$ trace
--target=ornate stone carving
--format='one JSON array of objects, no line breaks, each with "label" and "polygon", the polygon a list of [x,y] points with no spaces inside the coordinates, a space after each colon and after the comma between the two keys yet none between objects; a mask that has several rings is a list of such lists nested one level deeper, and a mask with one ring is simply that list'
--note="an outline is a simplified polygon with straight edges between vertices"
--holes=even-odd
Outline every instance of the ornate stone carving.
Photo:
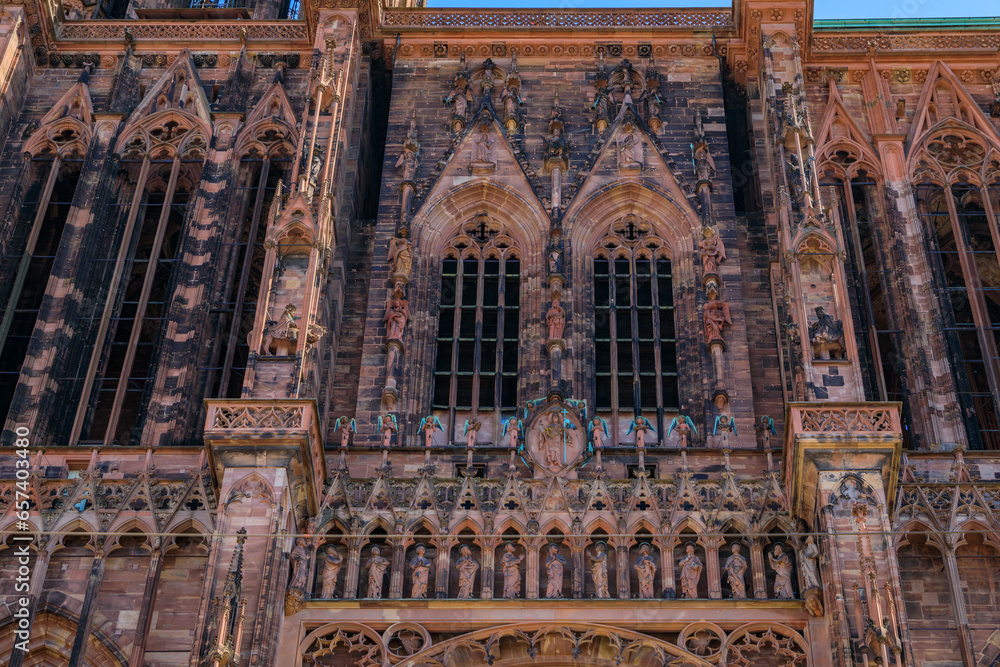
[{"label": "ornate stone carving", "polygon": [[424,545],[417,545],[415,550],[416,552],[409,564],[410,570],[411,592],[410,597],[416,599],[426,598],[427,594],[431,561],[424,556],[426,549]]},{"label": "ornate stone carving", "polygon": [[830,315],[826,313],[822,306],[817,306],[815,310],[817,318],[816,322],[810,324],[809,329],[810,342],[813,348],[814,358],[824,360],[845,358],[846,352],[844,341],[844,329],[842,321],[833,319]]},{"label": "ornate stone carving", "polygon": [[768,558],[771,565],[775,572],[774,587],[774,597],[780,599],[790,599],[794,598],[794,593],[792,585],[793,564],[790,558],[783,550],[781,544],[775,544],[772,552],[768,554]]},{"label": "ornate stone carving", "polygon": [[383,319],[386,325],[386,341],[402,341],[406,325],[410,318],[409,302],[402,297],[401,290],[393,289],[386,303],[385,314]]},{"label": "ornate stone carving", "polygon": [[472,598],[474,585],[476,574],[479,568],[479,564],[472,555],[469,546],[463,544],[460,548],[460,556],[456,561],[456,565],[459,575],[459,588],[457,596],[460,599],[467,599]]},{"label": "ornate stone carving", "polygon": [[365,566],[368,571],[368,584],[367,597],[371,599],[380,599],[382,596],[382,588],[385,574],[390,564],[388,560],[380,555],[382,550],[377,546],[372,546],[369,559]]},{"label": "ornate stone carving", "polygon": [[566,321],[565,311],[560,304],[560,299],[557,294],[553,299],[552,304],[546,314],[546,322],[548,330],[548,341],[559,340],[563,338]]},{"label": "ornate stone carving", "polygon": [[500,10],[478,9],[474,11],[456,10],[425,10],[385,9],[382,14],[384,24],[387,28],[404,27],[450,27],[504,29],[508,30],[550,27],[582,28],[647,27],[689,26],[698,27],[733,27],[732,11],[728,9],[673,9],[661,11],[649,10],[571,10],[557,9],[535,10]]},{"label": "ornate stone carving", "polygon": [[687,599],[696,599],[699,597],[698,586],[703,568],[703,564],[696,554],[694,545],[689,543],[685,548],[686,554],[679,563],[681,569],[680,573],[682,596]]},{"label": "ornate stone carving", "polygon": [[657,568],[656,561],[650,553],[650,544],[640,544],[639,553],[633,566],[638,576],[639,588],[638,597],[644,599],[651,599],[656,597],[654,586],[654,581]]},{"label": "ornate stone carving", "polygon": [[610,598],[608,582],[608,568],[606,547],[603,542],[598,542],[595,546],[595,550],[592,554],[589,550],[585,552],[590,562],[590,568],[595,590],[595,597],[599,599],[606,599]]},{"label": "ornate stone carving", "polygon": [[585,439],[576,412],[565,408],[559,403],[552,403],[538,411],[532,418],[527,434],[527,449],[532,459],[541,467],[554,473],[573,465],[585,451]]},{"label": "ornate stone carving", "polygon": [[718,285],[710,280],[706,288],[707,300],[703,310],[703,318],[706,341],[710,346],[714,343],[724,345],[723,332],[725,327],[732,324],[729,305],[720,299]]},{"label": "ornate stone carving", "polygon": [[698,435],[694,422],[686,415],[682,414],[673,419],[669,425],[666,437],[668,438],[675,429],[678,434],[678,446],[685,449],[689,443],[690,434]]},{"label": "ornate stone carving", "polygon": [[287,304],[278,320],[268,320],[267,324],[264,329],[260,353],[266,356],[286,356],[294,353],[298,338],[299,330],[296,320],[296,308],[294,304]]},{"label": "ornate stone carving", "polygon": [[519,598],[521,591],[521,581],[520,564],[524,559],[524,555],[516,555],[514,545],[508,542],[504,547],[504,553],[501,559],[501,565],[504,577],[503,597],[507,599]]},{"label": "ornate stone carving", "polygon": [[323,599],[330,599],[334,598],[334,593],[339,575],[344,559],[337,549],[334,545],[329,545],[326,550],[321,569],[320,576],[322,586],[320,596]]},{"label": "ornate stone carving", "polygon": [[744,575],[748,567],[747,560],[740,554],[741,544],[734,542],[731,546],[731,554],[727,559],[723,569],[727,574],[727,578],[731,591],[731,597],[734,599],[744,599],[747,597],[746,592]]},{"label": "ornate stone carving", "polygon": [[720,263],[726,259],[726,253],[724,245],[715,228],[710,226],[704,226],[702,233],[703,238],[698,245],[698,251],[702,264],[704,276],[717,275]]},{"label": "ornate stone carving", "polygon": [[559,554],[559,546],[555,544],[548,545],[548,554],[545,563],[547,578],[547,583],[545,597],[550,599],[563,597],[562,595],[564,571],[566,564],[566,559]]},{"label": "ornate stone carving", "polygon": [[650,421],[645,417],[638,415],[631,420],[626,436],[630,435],[631,433],[635,432],[635,438],[636,446],[640,449],[645,448],[645,440],[648,433],[656,433]]}]

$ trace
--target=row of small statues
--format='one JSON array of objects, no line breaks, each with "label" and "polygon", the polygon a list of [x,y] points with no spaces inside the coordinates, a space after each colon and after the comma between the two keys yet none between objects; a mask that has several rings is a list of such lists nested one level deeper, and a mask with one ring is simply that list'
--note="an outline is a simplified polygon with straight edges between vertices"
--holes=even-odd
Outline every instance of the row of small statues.
[{"label": "row of small statues", "polygon": [[[766,556],[774,572],[773,597],[777,599],[791,599],[795,597],[793,583],[794,567],[791,559],[779,542]],[[503,598],[514,599],[521,596],[522,577],[520,566],[525,557],[512,543],[507,542],[499,564],[503,574]],[[732,542],[730,555],[723,566],[732,599],[747,599],[746,572],[749,565],[739,542]],[[696,599],[700,597],[698,590],[704,568],[692,542],[685,546],[685,556],[679,561],[681,598]],[[643,543],[632,566],[637,575],[639,584],[638,597],[642,599],[657,598],[654,581],[658,568],[649,544]],[[547,554],[544,564],[547,578],[545,598],[554,599],[563,597],[564,578],[567,561],[560,553],[559,544],[549,544],[545,550]],[[609,599],[607,547],[603,542],[598,542],[593,551],[583,550],[589,564],[596,599]],[[411,588],[410,598],[419,599],[427,597],[432,561],[426,557],[426,547],[418,544],[409,563]],[[462,545],[455,563],[458,573],[458,599],[472,599],[475,579],[480,566],[468,545]],[[372,545],[365,568],[368,572],[367,598],[381,599],[384,579],[391,562],[381,555],[381,547]],[[321,599],[332,599],[344,558],[333,545],[327,548],[320,567]],[[817,561],[820,551],[810,535],[799,555],[799,567],[806,590],[820,587]],[[297,568],[292,575],[293,583],[300,575]],[[299,561],[298,565],[304,577],[304,562]],[[293,556],[293,569],[297,563]]]}]

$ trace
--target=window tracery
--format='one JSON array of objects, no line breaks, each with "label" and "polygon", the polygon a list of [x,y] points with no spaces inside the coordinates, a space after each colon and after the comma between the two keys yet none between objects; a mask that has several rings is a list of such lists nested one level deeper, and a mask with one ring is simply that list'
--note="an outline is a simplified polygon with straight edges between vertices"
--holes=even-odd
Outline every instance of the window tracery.
[{"label": "window tracery", "polygon": [[609,225],[608,233],[599,243],[593,255],[595,322],[595,377],[597,410],[614,413],[656,412],[659,420],[658,432],[662,430],[663,412],[679,408],[678,379],[671,256],[667,246],[654,232],[650,223],[631,213]]},{"label": "window tracery", "polygon": [[437,357],[434,372],[433,408],[448,413],[448,434],[454,434],[457,420],[456,411],[469,412],[471,420],[485,413],[493,413],[496,426],[500,423],[500,411],[514,411],[517,407],[517,376],[519,355],[521,254],[502,223],[483,213],[466,222],[441,254],[441,289],[438,314]]}]

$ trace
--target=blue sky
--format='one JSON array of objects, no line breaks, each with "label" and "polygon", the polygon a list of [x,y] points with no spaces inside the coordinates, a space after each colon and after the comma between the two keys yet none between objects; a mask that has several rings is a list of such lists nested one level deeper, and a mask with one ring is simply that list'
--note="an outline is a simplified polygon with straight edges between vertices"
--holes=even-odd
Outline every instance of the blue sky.
[{"label": "blue sky", "polygon": [[[815,17],[820,19],[915,18],[1000,16],[1000,3],[996,0],[966,0],[959,2],[952,0],[815,0]],[[731,6],[731,2],[723,0],[627,0],[623,2],[614,0],[426,0],[429,7],[560,7],[571,8],[626,7],[698,7]]]}]

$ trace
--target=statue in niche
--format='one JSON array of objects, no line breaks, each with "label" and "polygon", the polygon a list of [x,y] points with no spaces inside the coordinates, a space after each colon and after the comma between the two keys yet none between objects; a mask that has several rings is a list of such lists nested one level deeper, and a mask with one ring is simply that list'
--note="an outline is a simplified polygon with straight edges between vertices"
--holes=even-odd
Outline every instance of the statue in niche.
[{"label": "statue in niche", "polygon": [[474,162],[484,164],[491,164],[495,162],[494,153],[493,149],[496,143],[496,138],[491,135],[487,130],[473,137],[476,150],[476,157]]},{"label": "statue in niche", "polygon": [[548,257],[549,274],[559,274],[561,266],[562,254],[558,247],[551,247]]},{"label": "statue in niche", "polygon": [[332,599],[344,558],[334,546],[330,545],[326,550],[320,575],[322,586],[320,597],[323,599]]},{"label": "statue in niche", "polygon": [[727,559],[724,567],[731,590],[731,597],[734,599],[747,599],[744,576],[748,566],[746,559],[740,554],[741,544],[734,542],[731,546],[732,553]]},{"label": "statue in niche", "polygon": [[306,540],[302,537],[295,538],[295,545],[290,554],[289,558],[292,568],[292,572],[288,587],[291,590],[296,590],[305,591],[307,587],[309,556]]},{"label": "statue in niche", "polygon": [[552,304],[546,315],[546,323],[548,327],[548,341],[562,339],[565,327],[566,319],[564,310],[560,305],[560,299],[557,295],[553,300]]},{"label": "statue in niche", "polygon": [[426,598],[428,586],[431,561],[424,556],[425,552],[425,545],[416,545],[416,555],[410,560],[411,576],[411,598],[417,599]]},{"label": "statue in niche", "polygon": [[703,314],[706,342],[710,345],[714,342],[723,343],[723,329],[732,323],[729,305],[719,299],[719,290],[715,282],[709,282],[707,288],[707,295],[708,299],[703,310]]},{"label": "statue in niche", "polygon": [[387,300],[385,314],[383,319],[386,325],[386,337],[387,341],[397,340],[401,341],[404,333],[405,327],[410,317],[410,313],[408,301],[402,298],[402,289],[394,289],[393,292]]},{"label": "statue in niche", "polygon": [[600,130],[603,131],[602,124],[605,128],[610,121],[610,92],[608,88],[601,88],[595,92],[595,98],[590,110],[595,111],[595,121],[598,125]]},{"label": "statue in niche", "polygon": [[705,226],[702,233],[703,238],[698,245],[698,250],[702,263],[704,275],[710,275],[718,273],[719,264],[726,259],[726,254],[724,245],[716,230],[710,226]]},{"label": "statue in niche", "polygon": [[295,320],[296,306],[288,303],[278,320],[268,320],[264,330],[261,351],[266,356],[285,356],[294,353],[295,346],[298,336],[299,330]]},{"label": "statue in niche", "polygon": [[369,570],[368,579],[368,586],[367,597],[371,599],[380,599],[382,596],[382,587],[385,573],[389,566],[389,561],[380,555],[380,548],[377,546],[371,546],[370,557],[365,567]]},{"label": "statue in niche", "polygon": [[516,555],[514,545],[508,542],[504,548],[505,552],[501,559],[501,565],[504,575],[503,597],[506,599],[514,599],[520,597],[521,589],[521,577],[519,565],[524,559],[524,555]]},{"label": "statue in niche", "polygon": [[685,449],[689,443],[689,438],[691,434],[697,435],[697,431],[693,422],[689,416],[681,414],[674,418],[671,422],[666,435],[667,439],[675,429],[678,433],[678,446]]},{"label": "statue in niche", "polygon": [[790,558],[783,550],[781,544],[775,544],[773,551],[768,556],[769,561],[775,572],[774,587],[774,597],[778,599],[790,599],[794,598],[794,594],[792,583],[793,566]]},{"label": "statue in niche", "polygon": [[639,598],[646,599],[651,599],[655,597],[654,580],[657,569],[656,561],[650,553],[650,544],[642,544],[639,548],[639,554],[633,567],[638,576],[639,588]]},{"label": "statue in niche", "polygon": [[539,420],[541,446],[545,456],[546,465],[553,469],[558,469],[567,463],[566,456],[567,440],[570,436],[568,430],[577,428],[575,424],[560,413],[553,410],[544,414]]},{"label": "statue in niche", "polygon": [[595,546],[595,551],[593,554],[586,550],[586,554],[590,562],[590,567],[595,589],[595,597],[599,599],[606,599],[610,598],[608,583],[608,568],[606,548],[604,542],[598,542]]},{"label": "statue in niche", "polygon": [[686,554],[679,564],[681,569],[680,574],[682,593],[683,597],[687,599],[696,599],[699,597],[698,586],[703,568],[703,564],[695,553],[695,546],[689,542],[686,546]]},{"label": "statue in niche", "polygon": [[456,560],[456,564],[459,574],[459,589],[457,597],[460,599],[468,599],[472,597],[475,578],[479,565],[471,553],[470,547],[463,544],[460,548],[460,557]]},{"label": "statue in niche", "polygon": [[551,543],[548,547],[548,556],[545,562],[547,577],[546,598],[561,598],[562,596],[564,569],[566,564],[566,559],[559,554],[559,546]]},{"label": "statue in niche", "polygon": [[568,160],[571,146],[570,142],[563,136],[561,124],[553,124],[549,136],[541,135],[544,142],[544,157],[547,159],[559,159]]},{"label": "statue in niche", "polygon": [[634,431],[636,435],[636,446],[640,449],[645,448],[645,440],[647,432],[657,433],[648,419],[638,414],[630,423],[629,429],[626,434],[626,437]]},{"label": "statue in niche", "polygon": [[637,147],[641,144],[634,133],[629,132],[620,136],[617,142],[619,166],[630,166],[638,164],[636,153]]},{"label": "statue in niche", "polygon": [[824,360],[835,359],[845,359],[846,349],[844,343],[844,329],[842,321],[833,319],[822,306],[817,306],[815,312],[818,320],[809,326],[809,335],[815,358]]},{"label": "statue in niche", "polygon": [[821,587],[817,561],[820,553],[819,548],[816,544],[812,535],[806,537],[806,544],[799,555],[799,564],[803,582],[806,589],[819,588]]},{"label": "statue in niche", "polygon": [[412,243],[407,239],[408,233],[405,227],[401,227],[397,236],[390,241],[389,250],[389,259],[392,272],[394,277],[408,280],[412,269]]},{"label": "statue in niche", "polygon": [[319,177],[323,162],[324,149],[318,146],[314,149],[312,162],[309,166],[308,177],[308,181],[311,191],[315,191],[318,186]]}]

